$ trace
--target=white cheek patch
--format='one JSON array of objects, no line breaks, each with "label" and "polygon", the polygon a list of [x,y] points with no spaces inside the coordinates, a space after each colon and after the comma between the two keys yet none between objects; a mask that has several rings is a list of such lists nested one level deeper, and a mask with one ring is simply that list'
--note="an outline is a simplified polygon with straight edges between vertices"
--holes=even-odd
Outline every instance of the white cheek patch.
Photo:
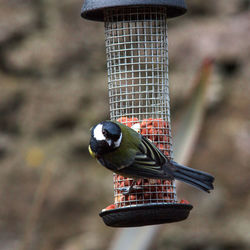
[{"label": "white cheek patch", "polygon": [[112,143],[112,141],[111,140],[106,139],[106,141],[109,145],[110,147]]},{"label": "white cheek patch", "polygon": [[122,134],[121,132],[119,139],[118,140],[114,142],[115,148],[119,147],[122,139]]},{"label": "white cheek patch", "polygon": [[94,137],[97,141],[106,140],[106,139],[103,134],[102,131],[103,124],[102,126],[102,124],[98,124],[95,128],[93,132],[93,135]]}]

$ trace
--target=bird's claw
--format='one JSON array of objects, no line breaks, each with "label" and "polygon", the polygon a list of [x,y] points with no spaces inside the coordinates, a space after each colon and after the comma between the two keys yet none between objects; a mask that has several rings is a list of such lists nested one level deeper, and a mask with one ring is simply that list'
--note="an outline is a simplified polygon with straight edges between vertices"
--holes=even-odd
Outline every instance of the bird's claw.
[{"label": "bird's claw", "polygon": [[127,195],[128,195],[134,190],[140,190],[144,189],[140,186],[135,185],[133,186],[127,187],[123,187],[118,189],[122,194],[126,196]]},{"label": "bird's claw", "polygon": [[122,187],[124,188],[120,188],[121,193],[125,196],[130,194],[131,191],[133,191],[129,188],[131,187]]}]

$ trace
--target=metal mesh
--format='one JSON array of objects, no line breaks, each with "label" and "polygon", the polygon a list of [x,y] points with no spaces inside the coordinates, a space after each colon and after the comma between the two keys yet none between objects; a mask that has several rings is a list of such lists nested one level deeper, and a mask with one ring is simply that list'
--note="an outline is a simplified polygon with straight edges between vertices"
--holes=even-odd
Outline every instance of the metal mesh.
[{"label": "metal mesh", "polygon": [[[107,9],[105,13],[105,25],[106,47],[108,75],[110,114],[111,120],[117,120],[134,129],[148,138],[170,158],[172,157],[172,143],[170,121],[169,92],[168,85],[168,52],[167,29],[167,22],[166,9],[163,7],[137,7],[130,8],[115,8]],[[124,196],[120,190],[125,186],[130,186],[132,179],[122,177],[114,174],[114,189],[115,203],[116,207],[130,206],[139,204],[166,203],[172,203],[177,201],[175,186],[174,182],[163,180],[146,180],[148,179],[137,180],[135,189],[129,196]]]}]

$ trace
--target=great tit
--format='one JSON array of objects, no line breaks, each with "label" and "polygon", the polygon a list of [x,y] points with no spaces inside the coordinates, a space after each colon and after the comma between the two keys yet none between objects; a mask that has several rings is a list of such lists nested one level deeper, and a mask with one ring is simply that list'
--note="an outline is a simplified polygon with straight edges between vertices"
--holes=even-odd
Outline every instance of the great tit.
[{"label": "great tit", "polygon": [[[113,172],[114,172],[125,177],[129,177],[135,179],[149,178],[150,179],[162,179],[171,180],[176,179],[194,186],[204,191],[208,192],[213,189],[213,185],[214,177],[210,174],[187,167],[179,164],[174,161],[167,158],[151,141],[134,130],[116,121],[104,121],[92,127],[89,148],[90,155],[95,158],[105,167]],[[134,181],[127,193],[130,193],[132,186],[136,183]]]}]

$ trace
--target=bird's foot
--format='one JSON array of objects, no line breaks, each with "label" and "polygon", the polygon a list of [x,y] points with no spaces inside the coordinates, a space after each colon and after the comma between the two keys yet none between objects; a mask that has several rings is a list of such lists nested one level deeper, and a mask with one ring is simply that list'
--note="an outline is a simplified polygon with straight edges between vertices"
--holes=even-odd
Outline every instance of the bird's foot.
[{"label": "bird's foot", "polygon": [[117,189],[125,196],[130,194],[132,191],[130,188],[131,187],[125,187]]},{"label": "bird's foot", "polygon": [[127,195],[128,195],[135,190],[138,191],[136,190],[141,190],[144,188],[142,187],[134,184],[137,182],[135,181],[131,184],[132,185],[128,187],[124,187],[117,189],[120,191],[121,191],[122,194],[126,196]]}]

